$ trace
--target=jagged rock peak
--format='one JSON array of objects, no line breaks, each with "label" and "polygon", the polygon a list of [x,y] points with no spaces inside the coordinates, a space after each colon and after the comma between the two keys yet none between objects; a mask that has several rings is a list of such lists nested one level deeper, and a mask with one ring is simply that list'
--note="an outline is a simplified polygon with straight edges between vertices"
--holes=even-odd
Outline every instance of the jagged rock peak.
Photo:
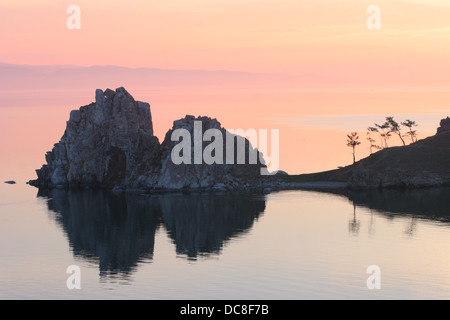
[{"label": "jagged rock peak", "polygon": [[111,185],[130,184],[143,172],[150,175],[159,169],[159,140],[153,136],[153,127],[149,103],[137,101],[122,87],[115,90],[107,89],[103,92],[100,88],[95,91],[95,102],[72,111],[64,134],[61,139],[46,156],[47,164],[37,171],[39,185],[45,184],[53,186],[64,185]]}]

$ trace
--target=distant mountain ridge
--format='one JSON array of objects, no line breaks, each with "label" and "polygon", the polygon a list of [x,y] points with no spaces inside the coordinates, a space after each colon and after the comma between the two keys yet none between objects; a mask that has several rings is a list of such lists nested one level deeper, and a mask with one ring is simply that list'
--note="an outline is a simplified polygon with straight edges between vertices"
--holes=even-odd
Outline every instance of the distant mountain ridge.
[{"label": "distant mountain ridge", "polygon": [[279,86],[296,83],[305,84],[313,75],[298,76],[283,74],[255,73],[220,70],[182,70],[151,68],[133,68],[110,65],[79,66],[73,65],[25,65],[0,63],[0,90],[30,89],[34,90],[45,89],[104,87],[104,83],[137,87],[150,86],[154,87],[161,86],[167,87],[176,86],[187,86],[200,85],[206,88],[213,86],[243,86]]}]

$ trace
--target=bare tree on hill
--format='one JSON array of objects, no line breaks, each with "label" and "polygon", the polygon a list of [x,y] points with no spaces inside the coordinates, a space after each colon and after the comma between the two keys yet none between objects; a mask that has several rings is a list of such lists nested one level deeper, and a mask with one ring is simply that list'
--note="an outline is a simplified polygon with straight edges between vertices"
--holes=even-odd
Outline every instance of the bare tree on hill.
[{"label": "bare tree on hill", "polygon": [[411,139],[412,143],[417,142],[417,131],[411,129],[414,127],[419,125],[414,121],[410,120],[407,120],[403,122],[400,124],[408,128],[409,130],[410,131],[406,132],[405,136],[409,136]]},{"label": "bare tree on hill", "polygon": [[402,136],[401,127],[399,123],[395,121],[393,117],[392,116],[390,117],[386,117],[386,122],[389,126],[389,132],[398,135],[404,147],[406,145],[404,140]]},{"label": "bare tree on hill", "polygon": [[389,123],[386,121],[385,123],[381,124],[375,124],[376,129],[377,128],[380,135],[382,139],[382,143],[381,147],[383,148],[387,148],[388,146],[387,140],[390,138],[391,134],[389,129],[390,127]]},{"label": "bare tree on hill", "polygon": [[[368,127],[367,130],[367,138],[365,138],[369,141],[370,145],[369,150],[370,148],[370,154],[372,154],[374,149],[380,150],[382,148],[374,142],[376,142],[376,140],[372,137],[372,133],[377,132],[375,133],[379,133],[378,129],[374,127]],[[382,141],[381,142],[382,144]]]},{"label": "bare tree on hill", "polygon": [[353,163],[355,163],[356,162],[355,157],[355,152],[356,146],[360,145],[362,143],[359,141],[359,137],[357,133],[358,132],[352,132],[349,134],[347,134],[348,139],[347,140],[347,146],[352,147],[353,155]]}]

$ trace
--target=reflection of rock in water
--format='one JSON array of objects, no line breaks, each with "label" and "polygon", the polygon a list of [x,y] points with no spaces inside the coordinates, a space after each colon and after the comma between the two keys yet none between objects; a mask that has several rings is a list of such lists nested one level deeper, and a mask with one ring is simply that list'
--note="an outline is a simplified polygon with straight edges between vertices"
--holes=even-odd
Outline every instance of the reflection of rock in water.
[{"label": "reflection of rock in water", "polygon": [[48,209],[60,213],[55,217],[66,233],[74,255],[90,259],[98,259],[101,274],[113,273],[128,273],[136,267],[138,261],[143,258],[151,258],[153,254],[155,232],[160,222],[160,211],[158,202],[137,196],[123,195],[116,195],[100,190],[61,190],[56,189],[49,191]]},{"label": "reflection of rock in water", "polygon": [[176,246],[177,254],[187,255],[188,259],[194,259],[199,255],[207,255],[213,253],[219,253],[225,241],[247,230],[253,225],[253,221],[265,210],[265,200],[261,198],[226,193],[227,194],[179,195],[174,197],[165,197],[161,198],[161,206],[165,225]]},{"label": "reflection of rock in water", "polygon": [[403,190],[397,189],[390,189],[349,192],[349,198],[355,205],[367,207],[378,211],[389,216],[402,215],[413,215],[425,219],[429,219],[450,222],[450,188],[432,188],[428,189],[407,189]]},{"label": "reflection of rock in water", "polygon": [[57,213],[54,218],[66,233],[74,255],[93,261],[98,261],[101,275],[105,275],[118,273],[125,275],[134,270],[138,262],[153,258],[155,232],[163,222],[176,246],[177,254],[185,254],[189,258],[194,258],[198,255],[218,254],[225,241],[243,232],[251,227],[254,221],[265,209],[265,198],[248,195],[224,194],[210,194],[192,195],[174,194],[154,195],[147,197],[131,194],[117,195],[107,191],[84,189],[76,190],[40,189],[37,196],[48,198],[48,208]]}]

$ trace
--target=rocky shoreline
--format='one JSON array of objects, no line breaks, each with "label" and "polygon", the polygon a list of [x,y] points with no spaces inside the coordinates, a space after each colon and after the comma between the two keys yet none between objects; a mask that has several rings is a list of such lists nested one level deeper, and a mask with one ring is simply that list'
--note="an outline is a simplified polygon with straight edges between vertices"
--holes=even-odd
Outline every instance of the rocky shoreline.
[{"label": "rocky shoreline", "polygon": [[219,183],[213,185],[208,187],[186,188],[137,188],[116,186],[111,189],[109,186],[80,184],[76,185],[60,185],[56,186],[49,184],[36,183],[36,180],[30,180],[28,184],[35,187],[45,189],[95,189],[99,188],[104,189],[109,189],[115,193],[127,193],[150,194],[181,193],[203,193],[242,192],[249,192],[267,194],[273,192],[287,190],[329,190],[348,189],[348,183],[344,182],[325,181],[321,182],[295,182],[273,181],[256,184],[243,184],[231,186]]}]

